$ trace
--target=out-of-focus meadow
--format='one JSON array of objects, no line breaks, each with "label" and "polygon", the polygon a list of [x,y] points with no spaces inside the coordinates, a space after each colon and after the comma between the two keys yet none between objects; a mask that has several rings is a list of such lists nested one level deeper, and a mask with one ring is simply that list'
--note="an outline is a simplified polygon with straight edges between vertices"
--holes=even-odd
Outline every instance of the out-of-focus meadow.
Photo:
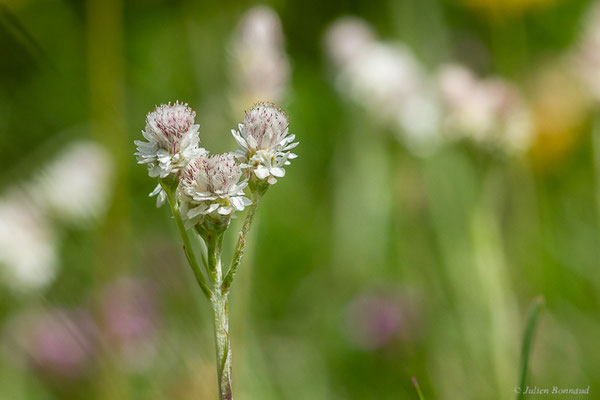
[{"label": "out-of-focus meadow", "polygon": [[[258,8],[253,2],[210,2],[151,0],[0,0],[0,399],[216,399],[211,310],[196,286],[167,208],[158,208],[148,195],[157,183],[135,162],[133,140],[141,138],[145,115],[157,104],[181,99],[197,111],[202,146],[218,152],[236,149],[230,133],[255,100],[273,100],[288,112],[300,155],[262,201],[249,250],[232,289],[231,308],[235,392],[238,399],[416,399],[410,378],[417,376],[427,399],[513,399],[520,366],[520,349],[530,303],[540,294],[545,300],[535,335],[528,384],[540,387],[591,388],[586,398],[598,398],[600,375],[600,114],[600,3],[578,0],[462,0],[276,1]],[[235,229],[224,245],[231,250]]]}]

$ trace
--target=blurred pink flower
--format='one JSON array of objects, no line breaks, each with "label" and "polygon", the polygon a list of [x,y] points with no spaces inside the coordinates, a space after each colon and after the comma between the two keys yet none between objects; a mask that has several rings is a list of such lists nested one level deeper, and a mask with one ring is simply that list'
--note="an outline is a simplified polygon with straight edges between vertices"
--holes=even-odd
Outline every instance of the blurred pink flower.
[{"label": "blurred pink flower", "polygon": [[399,296],[381,293],[360,295],[350,302],[346,311],[346,331],[349,338],[357,347],[367,350],[373,350],[385,347],[397,340],[413,340],[415,335],[417,318],[415,318],[416,312],[410,309],[410,303]]},{"label": "blurred pink flower", "polygon": [[130,366],[143,367],[154,354],[160,321],[160,316],[157,306],[155,293],[151,285],[143,280],[129,277],[120,279],[104,288],[101,294],[100,301],[101,319],[104,333],[108,336],[108,340],[111,345],[125,360]]},{"label": "blurred pink flower", "polygon": [[43,373],[71,378],[82,376],[89,370],[95,354],[96,348],[95,336],[97,332],[96,326],[88,313],[80,309],[52,309],[47,311],[23,314],[19,315],[8,324],[8,339],[10,343],[16,343],[31,366]]}]

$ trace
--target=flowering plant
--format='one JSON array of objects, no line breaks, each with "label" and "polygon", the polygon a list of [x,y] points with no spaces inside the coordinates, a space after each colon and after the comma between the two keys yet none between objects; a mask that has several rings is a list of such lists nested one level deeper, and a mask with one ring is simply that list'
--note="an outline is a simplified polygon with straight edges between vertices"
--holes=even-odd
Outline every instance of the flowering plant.
[{"label": "flowering plant", "polygon": [[[188,105],[177,102],[160,106],[147,115],[145,129],[142,133],[147,142],[136,141],[138,164],[148,164],[149,177],[158,178],[158,186],[150,195],[157,195],[157,206],[161,206],[167,199],[183,242],[185,254],[202,291],[212,305],[215,323],[218,387],[220,399],[232,399],[232,359],[229,334],[228,295],[245,250],[247,236],[253,221],[259,202],[269,187],[286,174],[284,169],[296,155],[289,151],[299,143],[294,143],[295,135],[289,135],[287,115],[273,104],[260,102],[247,112],[237,131],[232,130],[233,135],[240,147],[237,152],[211,155],[204,149],[199,147],[198,125],[194,123],[195,113]],[[232,218],[248,208],[238,239],[230,267],[224,268],[221,257],[223,236]],[[206,252],[201,258],[204,269],[200,264],[191,244],[192,238],[204,241]]]}]

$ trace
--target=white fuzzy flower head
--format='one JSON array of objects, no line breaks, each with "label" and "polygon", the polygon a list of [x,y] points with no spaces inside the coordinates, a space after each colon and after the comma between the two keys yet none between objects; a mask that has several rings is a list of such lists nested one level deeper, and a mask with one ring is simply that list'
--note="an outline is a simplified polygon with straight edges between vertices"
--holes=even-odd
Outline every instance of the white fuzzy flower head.
[{"label": "white fuzzy flower head", "polygon": [[218,221],[223,221],[227,224],[234,211],[243,211],[245,207],[251,204],[250,200],[245,197],[244,189],[247,185],[247,181],[239,182],[242,175],[242,169],[236,162],[234,153],[225,153],[209,156],[200,156],[192,161],[187,167],[183,173],[179,188],[183,206],[183,215],[187,220],[187,226],[193,226],[203,223],[208,215]]},{"label": "white fuzzy flower head", "polygon": [[203,149],[198,147],[199,141],[198,133],[199,125],[194,124],[195,112],[186,104],[177,102],[173,104],[164,104],[155,108],[155,110],[147,115],[145,128],[142,132],[144,137],[148,142],[135,141],[137,148],[136,156],[139,164],[149,164],[149,176],[164,178],[170,175],[178,173],[194,158],[207,152]]},{"label": "white fuzzy flower head", "polygon": [[276,183],[277,179],[285,175],[284,166],[290,164],[289,160],[297,157],[289,151],[297,146],[298,142],[293,143],[296,135],[289,135],[289,124],[287,116],[284,112],[273,104],[267,103],[259,103],[246,113],[243,123],[239,125],[239,131],[232,130],[232,134],[240,146],[238,153],[244,162],[241,166],[247,169],[249,175],[272,184]]}]

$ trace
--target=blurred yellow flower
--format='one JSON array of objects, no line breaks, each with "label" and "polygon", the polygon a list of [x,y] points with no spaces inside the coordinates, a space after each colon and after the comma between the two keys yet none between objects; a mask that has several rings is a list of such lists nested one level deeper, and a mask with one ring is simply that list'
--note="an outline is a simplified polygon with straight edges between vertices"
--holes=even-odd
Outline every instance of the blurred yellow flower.
[{"label": "blurred yellow flower", "polygon": [[555,63],[551,66],[542,68],[534,82],[532,99],[536,137],[531,153],[532,162],[536,168],[542,170],[550,168],[568,155],[578,142],[591,107],[591,100],[582,87],[581,82],[560,63]]}]

